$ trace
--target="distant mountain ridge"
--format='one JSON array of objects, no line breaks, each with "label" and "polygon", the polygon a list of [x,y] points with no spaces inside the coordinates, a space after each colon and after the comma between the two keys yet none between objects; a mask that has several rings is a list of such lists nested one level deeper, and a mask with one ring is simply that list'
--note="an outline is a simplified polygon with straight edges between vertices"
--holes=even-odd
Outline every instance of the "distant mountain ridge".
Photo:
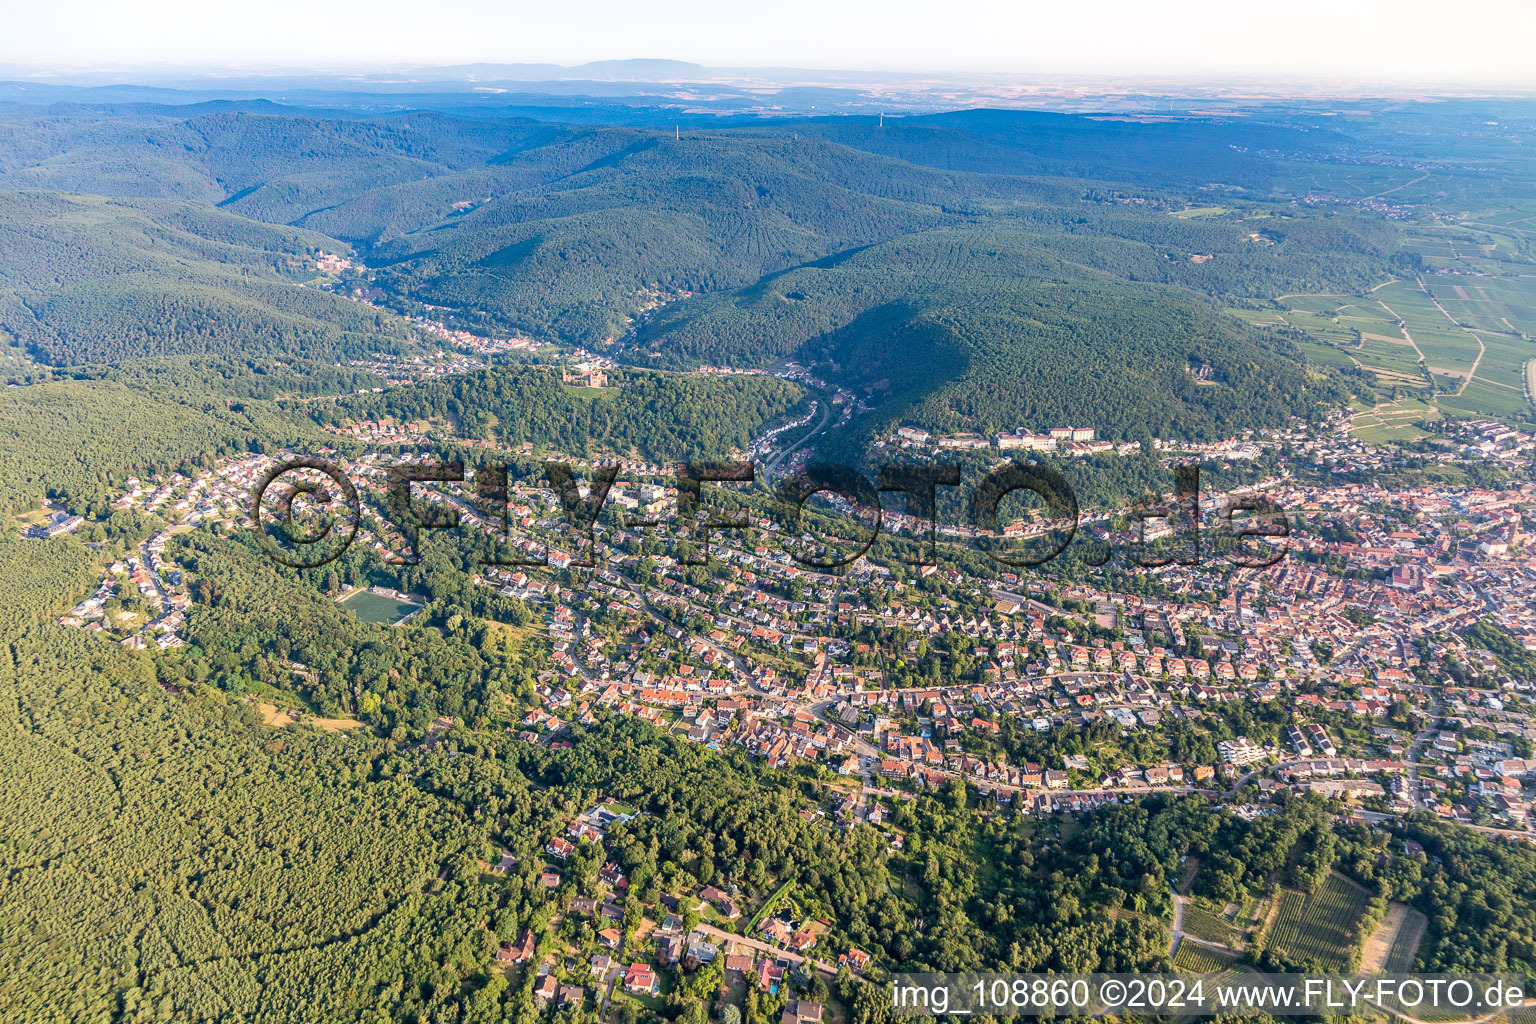
[{"label": "distant mountain ridge", "polygon": [[[903,409],[933,427],[985,430],[1095,414],[1111,436],[1135,437],[1171,425],[1194,437],[1305,413],[1330,390],[1291,349],[1217,311],[1234,297],[1363,288],[1385,276],[1398,235],[1381,217],[1275,206],[1260,237],[1240,220],[1173,217],[1194,195],[1263,197],[1282,185],[1280,163],[1254,154],[1352,146],[1345,131],[1214,119],[1143,124],[1037,112],[969,111],[917,118],[805,118],[682,131],[400,111],[361,119],[225,109],[186,118],[65,112],[0,115],[0,199],[24,188],[50,197],[0,206],[35,266],[88,254],[79,279],[64,284],[18,276],[5,314],[36,355],[52,363],[230,351],[224,345],[317,358],[393,344],[408,335],[396,313],[418,313],[421,301],[457,310],[463,324],[600,350],[613,343],[617,358],[672,370],[713,363],[758,367],[788,357],[838,364],[850,383],[888,385],[870,425]],[[367,263],[390,314],[286,282],[280,268],[309,249],[350,247]],[[1194,385],[1186,366],[1211,367],[1217,383]],[[58,230],[79,217],[92,226],[76,239]],[[32,209],[64,211],[53,223],[31,223]],[[109,194],[116,202],[59,197],[60,192]]]}]

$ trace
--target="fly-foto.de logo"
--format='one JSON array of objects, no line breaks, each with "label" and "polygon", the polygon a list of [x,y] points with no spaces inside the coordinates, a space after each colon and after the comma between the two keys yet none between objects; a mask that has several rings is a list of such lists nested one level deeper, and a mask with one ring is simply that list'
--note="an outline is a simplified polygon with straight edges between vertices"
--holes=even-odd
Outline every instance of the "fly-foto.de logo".
[{"label": "fly-foto.de logo", "polygon": [[[1216,559],[1244,568],[1273,565],[1285,556],[1289,528],[1284,513],[1260,494],[1225,495],[1202,507],[1199,465],[1174,466],[1174,491],[1115,511],[1127,527],[1118,544],[1103,530],[1082,538],[1083,513],[1071,484],[1050,465],[1011,461],[970,482],[956,465],[880,465],[871,478],[854,467],[816,462],[764,486],[752,462],[697,460],[679,462],[665,486],[650,484],[671,499],[667,509],[610,505],[621,470],[616,464],[587,467],[548,459],[518,478],[512,465],[493,464],[470,468],[458,461],[371,466],[363,487],[356,486],[346,465],[302,456],[277,463],[255,484],[249,509],[266,551],[282,565],[309,569],[337,560],[355,541],[365,517],[377,517],[380,534],[402,540],[398,549],[383,549],[387,563],[414,564],[423,537],[432,532],[479,528],[501,543],[511,539],[517,488],[539,490],[559,512],[552,518],[577,550],[561,567],[595,566],[596,527],[605,510],[614,511],[619,528],[666,532],[679,542],[676,558],[685,565],[708,565],[711,541],[721,533],[760,524],[796,564],[823,572],[849,565],[870,551],[883,532],[906,541],[904,560],[915,566],[937,565],[944,545],[962,543],[1013,569],[1041,566],[1059,557],[1079,539],[1081,561],[1102,566],[1119,554],[1127,564],[1144,568],[1200,564]],[[550,565],[548,548],[511,550],[482,559],[482,565]],[[1001,507],[1010,496],[1033,501],[1036,513],[1026,522],[1002,523]],[[736,489],[739,507],[729,508],[705,500],[705,487]],[[941,525],[940,505],[961,509],[963,522]],[[806,514],[809,501],[820,494],[828,500],[816,508],[815,530]]]}]

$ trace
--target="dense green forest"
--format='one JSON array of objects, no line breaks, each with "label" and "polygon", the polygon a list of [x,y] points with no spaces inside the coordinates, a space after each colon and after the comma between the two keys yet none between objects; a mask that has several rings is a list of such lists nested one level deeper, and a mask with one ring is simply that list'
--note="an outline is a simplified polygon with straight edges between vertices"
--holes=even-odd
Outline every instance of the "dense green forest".
[{"label": "dense green forest", "polygon": [[1405,854],[1398,837],[1355,827],[1340,830],[1339,860],[1358,880],[1377,887],[1388,898],[1412,904],[1425,913],[1430,924],[1414,968],[1431,972],[1506,972],[1528,979],[1536,978],[1536,911],[1528,898],[1536,878],[1536,853],[1528,843],[1508,841],[1419,814],[1408,822],[1403,834],[1423,845],[1425,853]]},{"label": "dense green forest", "polygon": [[[237,452],[273,449],[289,443],[318,442],[324,435],[314,425],[274,409],[270,403],[219,398],[205,391],[181,392],[175,381],[188,379],[179,373],[148,387],[127,369],[119,371],[126,379],[50,379],[28,386],[0,388],[0,508],[18,512],[51,497],[63,499],[72,509],[95,516],[105,515],[128,477],[190,465],[209,467],[218,457]],[[201,373],[189,375],[195,380],[207,380]]]},{"label": "dense green forest", "polygon": [[[399,738],[423,735],[431,719],[444,714],[472,722],[485,718],[500,701],[531,686],[532,651],[526,657],[499,646],[484,619],[528,622],[526,609],[488,589],[474,586],[450,555],[433,550],[400,582],[433,600],[411,627],[396,629],[361,622],[348,611],[279,570],[244,538],[237,542],[198,534],[187,539],[183,561],[196,576],[195,603],[187,622],[188,652],[177,662],[177,672],[191,681],[217,680],[224,689],[240,694],[273,685],[295,692],[324,715],[357,715]],[[337,569],[310,571],[316,583],[325,582]]]},{"label": "dense green forest", "polygon": [[347,396],[332,403],[316,403],[309,409],[313,419],[320,424],[337,424],[364,419],[426,420],[454,424],[464,435],[513,447],[528,443],[577,454],[602,451],[639,455],[651,461],[718,456],[743,448],[767,425],[800,405],[804,391],[796,384],[766,376],[694,377],[648,372],[618,371],[610,374],[610,387],[600,389],[563,386],[559,370],[551,368],[495,368],[372,394]]},{"label": "dense green forest", "polygon": [[275,223],[291,223],[311,211],[389,184],[480,165],[514,153],[534,141],[559,136],[558,131],[531,121],[484,122],[422,112],[367,118],[262,115],[235,111],[171,117],[83,109],[73,112],[11,111],[0,123],[0,168],[10,188],[225,202],[246,216]]},{"label": "dense green forest", "polygon": [[[318,213],[304,223],[372,247],[369,256],[387,287],[406,295],[472,309],[536,335],[567,337],[588,344],[619,335],[655,294],[750,288],[764,276],[935,228],[986,224],[1062,234],[1065,258],[1136,279],[1173,282],[1219,296],[1358,287],[1381,277],[1394,234],[1377,220],[1290,213],[1265,226],[1274,245],[1255,243],[1237,223],[1198,223],[1104,202],[1092,189],[1015,176],[945,173],[819,141],[720,132],[678,140],[637,132],[629,145],[548,186],[507,171],[458,175],[392,188],[384,222],[373,197]],[[520,155],[512,166],[566,160],[560,151],[574,140]],[[413,195],[422,225],[393,239],[383,233],[411,222],[398,211],[411,208]],[[454,199],[469,206],[460,213],[449,213]],[[1094,249],[1091,239],[1122,243]],[[1189,263],[1196,254],[1213,258],[1204,264]]]},{"label": "dense green forest", "polygon": [[[1352,136],[1279,124],[1130,126],[1054,116],[1006,115],[915,119],[884,134],[859,121],[723,128],[674,138],[648,128],[560,126],[513,119],[477,122],[427,112],[358,119],[218,113],[177,120],[81,114],[0,120],[12,150],[0,166],[0,187],[104,192],[115,199],[49,192],[0,192],[0,326],[40,360],[57,365],[160,355],[278,356],[322,361],[410,344],[401,318],[295,282],[313,249],[355,246],[387,308],[416,315],[422,303],[451,308],[458,323],[590,346],[619,338],[619,358],[674,368],[716,361],[758,366],[790,355],[846,367],[882,407],[876,420],[857,425],[855,442],[903,417],[945,430],[989,430],[1092,418],[1109,437],[1176,432],[1193,438],[1281,420],[1342,397],[1342,387],[1304,368],[1296,350],[1225,318],[1209,305],[1293,291],[1349,291],[1385,276],[1400,234],[1381,218],[1265,200],[1281,184],[1255,172],[1276,163],[1244,155],[1244,146],[1351,148]],[[1181,219],[1189,176],[1207,173],[1244,184],[1252,204],[1243,215]],[[1178,165],[1162,186],[1126,186]],[[1036,155],[1047,138],[1061,144],[1056,157]],[[603,431],[602,402],[591,402],[595,430]],[[1185,368],[1206,372],[1216,383],[1198,385]]]},{"label": "dense green forest", "polygon": [[[1042,826],[1023,817],[1006,823],[979,813],[960,787],[897,805],[894,823],[913,839],[905,850],[894,854],[872,829],[845,831],[798,813],[806,798],[794,782],[739,755],[725,757],[630,719],[575,730],[572,749],[551,753],[519,746],[500,758],[508,767],[566,793],[608,793],[650,813],[613,834],[615,857],[637,887],[665,891],[706,878],[762,893],[789,880],[833,917],[832,948],[855,945],[906,969],[955,971],[973,969],[1129,970],[1154,966],[1167,949],[1166,931],[1153,921],[1104,913],[1120,906],[1157,909],[1167,900],[1164,874],[1199,836],[1174,827],[1174,821],[1211,815],[1194,802],[1164,811],[1154,808],[1103,822],[1101,831],[1059,847],[1031,834]],[[1116,869],[1108,867],[1103,844],[1115,837],[1127,855]],[[439,780],[439,790],[468,800],[476,789]],[[492,802],[500,772],[480,777],[481,793],[490,781]],[[1144,836],[1151,844],[1141,860],[1133,856]],[[1165,813],[1152,839],[1146,831]]]},{"label": "dense green forest", "polygon": [[[1379,220],[1285,208],[1263,226],[1267,245],[1247,238],[1252,229],[1226,220],[1195,222],[1167,216],[1182,200],[1164,187],[1119,204],[1117,189],[1064,176],[1137,181],[1160,169],[1169,185],[1199,174],[1201,163],[1246,181],[1243,170],[1276,165],[1238,152],[1239,145],[1301,146],[1304,134],[1285,126],[1160,126],[1144,131],[1080,119],[1019,114],[915,121],[886,134],[857,121],[692,132],[681,140],[644,128],[541,125],[517,120],[474,122],[424,113],[357,121],[226,113],[139,125],[130,118],[0,120],[16,154],[0,170],[0,186],[201,199],[222,204],[225,214],[311,228],[358,245],[397,295],[457,307],[505,326],[588,344],[616,335],[660,293],[716,291],[747,286],[764,276],[864,246],[936,228],[989,224],[1139,244],[1084,262],[1224,296],[1357,286],[1380,277],[1394,234]],[[1048,141],[1078,154],[1110,154],[1065,165],[1046,156]],[[1348,145],[1347,136],[1313,130],[1304,145]],[[60,297],[58,311],[84,318],[78,298]],[[1193,253],[1214,256],[1206,265],[1188,265]],[[992,155],[979,161],[965,154],[976,146]]]},{"label": "dense green forest", "polygon": [[120,383],[155,397],[192,402],[213,398],[221,400],[229,408],[243,407],[245,400],[303,399],[349,393],[378,386],[379,378],[374,374],[347,366],[306,359],[283,359],[257,354],[220,354],[119,360],[108,363],[89,363],[63,367],[32,364],[13,375],[13,383],[30,385],[50,381],[107,381]]},{"label": "dense green forest", "polygon": [[0,192],[0,327],[27,347],[39,360],[55,364],[101,362],[146,356],[203,353],[323,356],[394,349],[409,342],[410,332],[398,318],[315,288],[296,286],[305,277],[304,262],[316,249],[340,250],[340,244],[317,234],[258,223],[205,205],[156,200],[114,200],[52,193]]},{"label": "dense green forest", "polygon": [[[1103,266],[1114,265],[1128,243],[1070,239],[1064,244],[1016,231],[969,231],[920,234],[768,278],[748,288],[675,304],[647,323],[636,342],[654,361],[677,364],[695,360],[752,364],[789,356],[834,364],[839,377],[884,392],[882,429],[901,418],[947,432],[1047,427],[1089,418],[1102,437],[1135,439],[1144,436],[1211,437],[1244,425],[1273,424],[1342,397],[1341,389],[1308,370],[1290,343],[1262,335],[1179,290],[1125,281],[1083,265],[1090,257]],[[1204,367],[1213,376],[1203,383],[1189,371]],[[1155,256],[1152,268],[1169,262]]]},{"label": "dense green forest", "polygon": [[485,897],[471,884],[478,833],[406,779],[378,774],[385,748],[366,736],[330,736],[310,730],[274,734],[257,728],[256,710],[205,684],[180,692],[168,688],[163,664],[77,631],[27,622],[17,609],[47,607],[96,573],[76,543],[45,544],[0,543],[6,626],[0,659],[0,799],[0,1013],[7,1021],[212,1020],[235,1016],[295,1022],[350,1018],[391,991],[396,999],[423,999],[444,965],[481,960],[489,940],[474,924]]},{"label": "dense green forest", "polygon": [[0,388],[0,509],[20,511],[57,497],[79,511],[95,516],[105,514],[111,501],[123,493],[125,479],[190,466],[208,467],[219,457],[238,452],[272,450],[285,445],[318,446],[328,439],[295,407],[279,408],[276,401],[352,392],[378,384],[376,376],[344,367],[302,359],[278,360],[268,356],[209,355],[142,359],[60,368],[35,365],[14,377],[19,386]]},{"label": "dense green forest", "polygon": [[1160,188],[1226,183],[1254,190],[1291,185],[1285,165],[1256,153],[1346,151],[1354,140],[1343,130],[1290,123],[1281,118],[1242,123],[1171,119],[1161,123],[1085,117],[1044,111],[971,109],[896,119],[818,119],[795,125],[795,130],[832,139],[849,146],[914,163],[951,170],[1003,174],[1030,174],[1129,182]]}]

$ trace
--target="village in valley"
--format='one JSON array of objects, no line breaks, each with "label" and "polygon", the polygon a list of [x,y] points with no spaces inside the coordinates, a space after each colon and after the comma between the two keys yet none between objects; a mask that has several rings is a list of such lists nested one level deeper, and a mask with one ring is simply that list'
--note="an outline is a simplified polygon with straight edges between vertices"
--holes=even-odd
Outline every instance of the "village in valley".
[{"label": "village in valley", "polygon": [[1380,1],[1297,10],[1002,5],[736,10],[503,5],[190,13],[153,0],[71,18],[65,5],[16,4],[0,133],[0,1024],[953,1024],[1524,1024],[1536,1024],[1536,65],[1536,1],[1478,0],[1431,13]]},{"label": "village in valley", "polygon": [[[531,698],[510,704],[493,731],[518,743],[559,749],[572,726],[624,715],[717,751],[738,751],[819,788],[818,828],[874,828],[893,851],[906,842],[898,809],[918,793],[962,785],[994,815],[1047,820],[1160,791],[1212,800],[1249,819],[1275,812],[1278,792],[1317,794],[1344,820],[1381,828],[1422,811],[1518,840],[1536,840],[1536,693],[1536,485],[1421,481],[1393,488],[1377,483],[1404,455],[1360,440],[1343,412],[1322,423],[1204,443],[1109,443],[1085,425],[950,437],[903,425],[874,447],[917,465],[958,460],[972,476],[1033,456],[1112,458],[1151,451],[1168,466],[1193,463],[1243,469],[1243,482],[1148,517],[1133,507],[1082,509],[1077,532],[1115,554],[1215,531],[1230,498],[1262,498],[1287,524],[1271,565],[1244,565],[1216,554],[1050,571],[956,557],[982,540],[1039,541],[1055,527],[1037,516],[1016,515],[996,532],[941,516],[933,530],[936,558],[916,566],[878,548],[836,569],[806,560],[761,503],[743,502],[747,528],[710,531],[708,565],[690,564],[679,541],[675,468],[624,457],[592,458],[459,436],[448,423],[368,421],[329,427],[337,447],[319,450],[362,494],[355,541],[378,568],[375,581],[330,594],[364,621],[407,630],[425,599],[397,588],[390,573],[413,544],[438,543],[395,520],[387,496],[393,467],[432,466],[460,454],[619,469],[586,538],[550,481],[534,470],[510,482],[503,508],[488,508],[472,482],[413,485],[415,506],[436,505],[522,564],[484,565],[470,583],[524,607],[543,660]],[[480,866],[487,875],[534,870],[551,914],[504,938],[494,959],[505,971],[534,971],[537,1004],[554,1010],[624,997],[650,1001],[708,970],[737,991],[786,992],[781,1024],[820,1024],[824,1002],[787,996],[814,978],[861,977],[880,966],[858,947],[825,948],[825,914],[798,903],[792,886],[757,893],[706,883],[639,901],[604,844],[643,812],[612,800],[600,802],[544,838],[542,861],[523,865],[505,848]],[[158,527],[134,552],[107,565],[98,587],[58,620],[132,648],[175,652],[196,592],[177,555],[179,537],[204,529],[231,534],[260,528],[251,503],[267,476],[297,452],[229,457],[213,467],[129,480],[114,508],[147,515]],[[767,426],[746,452],[770,480],[803,467],[819,429],[864,407],[852,393],[828,388],[811,370],[792,365],[778,373],[820,389],[793,417]],[[1536,453],[1536,437],[1495,421],[1459,421],[1416,465],[1520,467]],[[524,343],[474,347],[444,323],[418,324],[454,350],[360,364],[393,386],[476,368]],[[566,387],[608,388],[608,359],[579,351],[560,365]],[[915,544],[931,526],[897,506],[878,513],[886,536]],[[455,751],[467,723],[443,717],[409,754]],[[362,722],[261,705],[266,722],[361,728]],[[813,505],[820,514],[851,520],[870,512],[835,494]],[[78,529],[80,518],[54,511],[30,531],[47,538]]]},{"label": "village in valley", "polygon": [[[1158,594],[1120,593],[1085,579],[1065,583],[1001,565],[993,578],[974,578],[943,563],[902,569],[864,558],[833,574],[795,561],[766,517],[753,514],[750,530],[712,533],[710,579],[704,582],[664,549],[637,555],[644,533],[597,520],[598,564],[586,570],[555,493],[538,481],[517,484],[509,496],[512,549],[545,566],[487,567],[477,581],[535,609],[551,647],[538,703],[515,730],[528,741],[549,743],[567,719],[604,711],[640,717],[714,747],[739,746],[784,768],[808,762],[872,790],[917,787],[959,776],[1022,813],[1099,801],[1148,787],[1225,788],[1248,776],[1404,810],[1419,807],[1519,830],[1530,826],[1521,780],[1535,729],[1521,714],[1532,684],[1467,632],[1486,621],[1527,650],[1536,648],[1536,566],[1528,539],[1536,486],[1493,491],[1443,485],[1393,491],[1366,483],[1304,484],[1282,477],[1252,487],[1292,515],[1284,558],[1267,568],[1175,563],[1139,571],[1160,584]],[[117,506],[152,513],[168,523],[129,558],[109,566],[98,591],[62,617],[65,624],[103,631],[127,645],[173,647],[190,597],[171,542],[179,531],[248,527],[252,487],[281,458],[249,454],[198,475],[132,482]],[[1265,723],[1258,739],[1219,726],[1202,762],[1134,759],[1123,744],[1109,753],[1011,761],[996,738],[1004,729],[1058,746],[1060,734],[1095,728],[1153,737],[1171,725],[1199,732],[1246,703],[1284,709],[1296,722]],[[366,498],[358,540],[384,558],[408,543],[382,512],[388,465],[430,460],[405,449],[340,460]],[[625,515],[664,516],[677,500],[663,467],[629,461],[607,502]],[[1294,458],[1354,467],[1381,457],[1339,433],[1296,448]],[[417,497],[454,507],[466,528],[494,532],[495,521],[461,488],[417,486]],[[907,667],[942,647],[952,669],[927,686]],[[1080,530],[1114,539],[1116,512],[1085,512]],[[841,817],[878,815],[878,800],[838,801]],[[1460,730],[1453,750],[1424,734],[1436,722]],[[918,533],[925,524],[886,512],[885,529]],[[940,525],[939,536],[958,545],[977,531]]]}]

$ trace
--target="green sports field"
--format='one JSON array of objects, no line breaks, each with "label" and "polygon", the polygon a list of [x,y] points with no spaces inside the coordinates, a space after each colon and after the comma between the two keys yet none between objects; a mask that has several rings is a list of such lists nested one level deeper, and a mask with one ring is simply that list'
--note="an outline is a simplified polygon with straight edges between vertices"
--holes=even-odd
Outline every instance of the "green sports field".
[{"label": "green sports field", "polygon": [[387,624],[394,624],[419,609],[420,605],[387,597],[366,590],[357,592],[344,600],[342,604],[365,622]]}]

